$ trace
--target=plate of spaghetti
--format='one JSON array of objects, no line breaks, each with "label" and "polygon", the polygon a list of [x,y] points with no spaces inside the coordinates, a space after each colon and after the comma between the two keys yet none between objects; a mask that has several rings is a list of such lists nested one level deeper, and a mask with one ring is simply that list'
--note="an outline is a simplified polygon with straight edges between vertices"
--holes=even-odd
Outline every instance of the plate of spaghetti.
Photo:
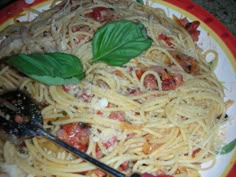
[{"label": "plate of spaghetti", "polygon": [[[21,89],[26,91],[41,105],[45,128],[62,140],[127,175],[138,173],[145,177],[225,177],[235,161],[236,130],[236,93],[236,64],[235,37],[221,24],[212,16],[191,2],[184,2],[168,0],[162,1],[100,0],[59,0],[55,1],[45,0],[37,0],[30,5],[19,1],[8,7],[1,12],[0,53],[0,93],[14,89]],[[38,137],[21,141],[17,144],[0,136],[0,176],[21,177],[81,177],[85,176],[94,177],[104,177],[109,175],[87,162],[77,157],[43,138]]]}]

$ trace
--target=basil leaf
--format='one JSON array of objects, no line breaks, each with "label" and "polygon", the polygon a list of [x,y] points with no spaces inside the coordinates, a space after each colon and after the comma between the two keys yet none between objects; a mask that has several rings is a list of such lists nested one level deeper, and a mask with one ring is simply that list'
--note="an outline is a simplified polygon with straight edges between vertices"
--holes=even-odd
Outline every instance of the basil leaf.
[{"label": "basil leaf", "polygon": [[7,60],[7,63],[18,69],[19,71],[36,80],[45,84],[52,85],[74,84],[77,83],[85,77],[85,73],[83,71],[83,66],[79,58],[69,54],[56,52],[54,53],[46,53],[48,54],[41,53],[37,53],[26,55],[28,54],[20,54],[12,56]]},{"label": "basil leaf", "polygon": [[144,4],[144,1],[142,0],[137,0],[135,1],[141,4]]},{"label": "basil leaf", "polygon": [[236,139],[234,139],[234,140],[222,147],[217,153],[218,154],[222,154],[220,155],[226,154],[232,151],[236,146]]},{"label": "basil leaf", "polygon": [[105,24],[104,26],[97,30],[92,40],[93,56],[94,57],[92,62],[100,61],[112,66],[120,66],[128,62],[133,58],[141,54],[142,52],[150,47],[153,41],[148,37],[146,29],[144,25],[140,23],[135,23],[131,21],[125,20],[110,22]]}]

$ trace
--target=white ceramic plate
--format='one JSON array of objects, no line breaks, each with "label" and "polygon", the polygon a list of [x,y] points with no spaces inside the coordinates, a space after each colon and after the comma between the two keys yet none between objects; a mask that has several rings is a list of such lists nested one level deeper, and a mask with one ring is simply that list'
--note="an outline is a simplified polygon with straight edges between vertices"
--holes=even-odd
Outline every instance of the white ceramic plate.
[{"label": "white ceramic plate", "polygon": [[[146,2],[147,5],[164,9],[168,16],[172,17],[172,15],[179,17],[187,17],[191,21],[198,20],[201,24],[199,30],[201,31],[200,38],[198,44],[203,49],[213,49],[217,51],[220,59],[216,70],[216,74],[219,80],[223,82],[225,87],[225,99],[231,99],[236,101],[236,39],[220,22],[207,12],[195,4],[187,0],[178,1],[176,0],[154,0]],[[235,149],[229,153],[225,155],[217,155],[217,161],[214,167],[207,171],[201,172],[202,177],[236,177],[236,172],[235,165],[233,169],[233,164],[235,164],[236,156],[236,152]],[[8,7],[0,11],[0,30],[13,22],[12,17],[22,12],[22,8],[32,6],[38,10],[42,11],[48,8],[51,0],[35,0],[33,4],[26,4],[23,0],[19,0],[19,1]],[[227,111],[229,118],[229,122],[222,127],[222,133],[224,137],[226,143],[236,139],[236,103]],[[27,20],[35,17],[35,15],[29,14],[19,18],[22,20]],[[231,172],[229,175],[228,173],[231,168]]]}]

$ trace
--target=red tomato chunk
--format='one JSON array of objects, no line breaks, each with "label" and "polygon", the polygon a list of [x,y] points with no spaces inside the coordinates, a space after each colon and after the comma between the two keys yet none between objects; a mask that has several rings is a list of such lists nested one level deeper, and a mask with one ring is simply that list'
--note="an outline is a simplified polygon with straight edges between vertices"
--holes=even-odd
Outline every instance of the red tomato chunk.
[{"label": "red tomato chunk", "polygon": [[97,7],[93,8],[92,12],[85,14],[85,17],[92,18],[96,21],[99,22],[107,22],[112,20],[113,16],[113,11],[111,9],[104,7]]},{"label": "red tomato chunk", "polygon": [[80,123],[71,123],[63,125],[62,130],[61,128],[58,132],[58,136],[59,138],[67,143],[72,146],[84,152],[86,151],[88,146],[89,140],[89,131],[87,128],[83,128],[78,124]]}]

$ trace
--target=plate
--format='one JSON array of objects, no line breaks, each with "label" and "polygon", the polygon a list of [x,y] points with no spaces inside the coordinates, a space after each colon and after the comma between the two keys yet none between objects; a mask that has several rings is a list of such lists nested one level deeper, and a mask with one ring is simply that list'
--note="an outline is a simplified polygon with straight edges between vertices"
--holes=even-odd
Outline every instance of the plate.
[{"label": "plate", "polygon": [[[198,44],[202,49],[213,49],[217,51],[220,59],[217,67],[215,72],[219,80],[224,83],[226,99],[231,99],[236,101],[236,49],[236,38],[228,31],[226,27],[219,22],[216,18],[203,9],[197,5],[187,0],[163,0],[153,0],[144,2],[149,6],[161,8],[166,12],[168,16],[172,17],[174,15],[178,17],[187,17],[191,21],[197,20],[200,21],[200,27],[199,29],[201,32]],[[31,19],[36,16],[31,14],[24,15],[20,17],[25,8],[32,7],[42,11],[48,8],[52,0],[36,0],[31,4],[27,4],[22,0],[20,0],[0,11],[0,30],[1,30],[13,22],[13,17],[18,15],[20,20]],[[236,172],[234,163],[236,159],[236,149],[227,154],[217,156],[217,161],[213,168],[210,169],[201,173],[202,177],[231,177],[236,176]],[[236,103],[228,109],[227,114],[229,116],[229,120],[226,125],[222,126],[222,132],[225,139],[225,143],[231,142],[232,140],[236,139],[236,132],[235,134],[236,126]]]}]

